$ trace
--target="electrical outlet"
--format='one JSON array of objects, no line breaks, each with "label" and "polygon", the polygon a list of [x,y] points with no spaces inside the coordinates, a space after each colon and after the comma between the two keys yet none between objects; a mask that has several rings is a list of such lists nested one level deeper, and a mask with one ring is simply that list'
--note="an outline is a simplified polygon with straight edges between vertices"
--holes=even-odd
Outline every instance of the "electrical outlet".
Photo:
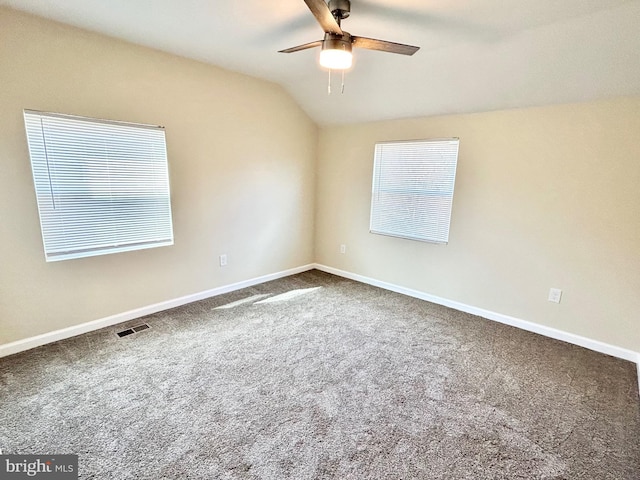
[{"label": "electrical outlet", "polygon": [[223,254],[219,256],[219,260],[220,266],[226,266],[227,264],[227,255],[225,254]]},{"label": "electrical outlet", "polygon": [[341,254],[345,254],[346,252],[346,246],[345,244],[341,244],[340,247],[340,252]]},{"label": "electrical outlet", "polygon": [[560,303],[562,294],[562,290],[560,289],[555,288],[551,288],[549,292],[548,301],[556,303]]}]

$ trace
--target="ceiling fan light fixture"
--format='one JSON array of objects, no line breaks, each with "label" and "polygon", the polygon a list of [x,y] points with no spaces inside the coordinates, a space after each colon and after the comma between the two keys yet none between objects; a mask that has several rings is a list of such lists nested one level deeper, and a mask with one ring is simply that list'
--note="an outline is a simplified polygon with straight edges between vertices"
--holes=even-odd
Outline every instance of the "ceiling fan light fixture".
[{"label": "ceiling fan light fixture", "polygon": [[320,54],[319,64],[323,67],[334,70],[344,70],[350,68],[352,65],[352,52],[341,49],[323,49]]},{"label": "ceiling fan light fixture", "polygon": [[352,50],[351,37],[346,31],[342,35],[338,35],[327,33],[322,43],[322,49],[320,53],[319,63],[323,67],[334,70],[344,70],[352,67]]}]

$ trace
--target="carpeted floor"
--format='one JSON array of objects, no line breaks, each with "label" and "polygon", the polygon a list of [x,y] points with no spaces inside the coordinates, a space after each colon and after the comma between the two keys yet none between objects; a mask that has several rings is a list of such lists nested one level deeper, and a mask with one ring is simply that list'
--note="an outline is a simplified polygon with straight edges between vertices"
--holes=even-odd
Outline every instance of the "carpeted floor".
[{"label": "carpeted floor", "polygon": [[81,478],[110,479],[592,479],[640,479],[640,406],[635,365],[456,311],[315,271],[311,271],[143,318],[152,328],[120,339],[114,333],[141,321],[131,322],[0,359],[0,448],[6,453],[29,454],[78,453]]}]

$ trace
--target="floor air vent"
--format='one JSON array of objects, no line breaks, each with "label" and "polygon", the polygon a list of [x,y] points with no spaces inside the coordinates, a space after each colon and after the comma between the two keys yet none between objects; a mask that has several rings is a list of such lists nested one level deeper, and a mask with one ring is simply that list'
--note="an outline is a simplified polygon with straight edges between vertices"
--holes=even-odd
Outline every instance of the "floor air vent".
[{"label": "floor air vent", "polygon": [[135,326],[119,332],[117,332],[118,337],[124,337],[150,328],[151,327],[147,324],[142,324]]}]

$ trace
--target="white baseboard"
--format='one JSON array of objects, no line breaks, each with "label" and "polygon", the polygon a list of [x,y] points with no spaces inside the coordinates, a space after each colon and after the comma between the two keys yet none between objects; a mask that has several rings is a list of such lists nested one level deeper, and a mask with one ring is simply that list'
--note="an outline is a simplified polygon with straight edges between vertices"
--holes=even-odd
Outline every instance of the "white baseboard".
[{"label": "white baseboard", "polygon": [[574,334],[495,312],[439,297],[422,292],[349,272],[316,263],[315,268],[322,271],[353,280],[441,305],[525,330],[592,350],[636,363],[638,367],[639,383],[640,388],[640,353]]},{"label": "white baseboard", "polygon": [[640,394],[640,353],[638,353],[636,362],[637,368],[638,380],[638,384],[639,396]]},{"label": "white baseboard", "polygon": [[45,344],[54,342],[131,320],[161,311],[248,287],[307,271],[315,268],[315,264],[310,264],[283,271],[258,277],[228,285],[223,286],[147,306],[73,326],[5,344],[0,346],[0,358],[34,348]]}]

